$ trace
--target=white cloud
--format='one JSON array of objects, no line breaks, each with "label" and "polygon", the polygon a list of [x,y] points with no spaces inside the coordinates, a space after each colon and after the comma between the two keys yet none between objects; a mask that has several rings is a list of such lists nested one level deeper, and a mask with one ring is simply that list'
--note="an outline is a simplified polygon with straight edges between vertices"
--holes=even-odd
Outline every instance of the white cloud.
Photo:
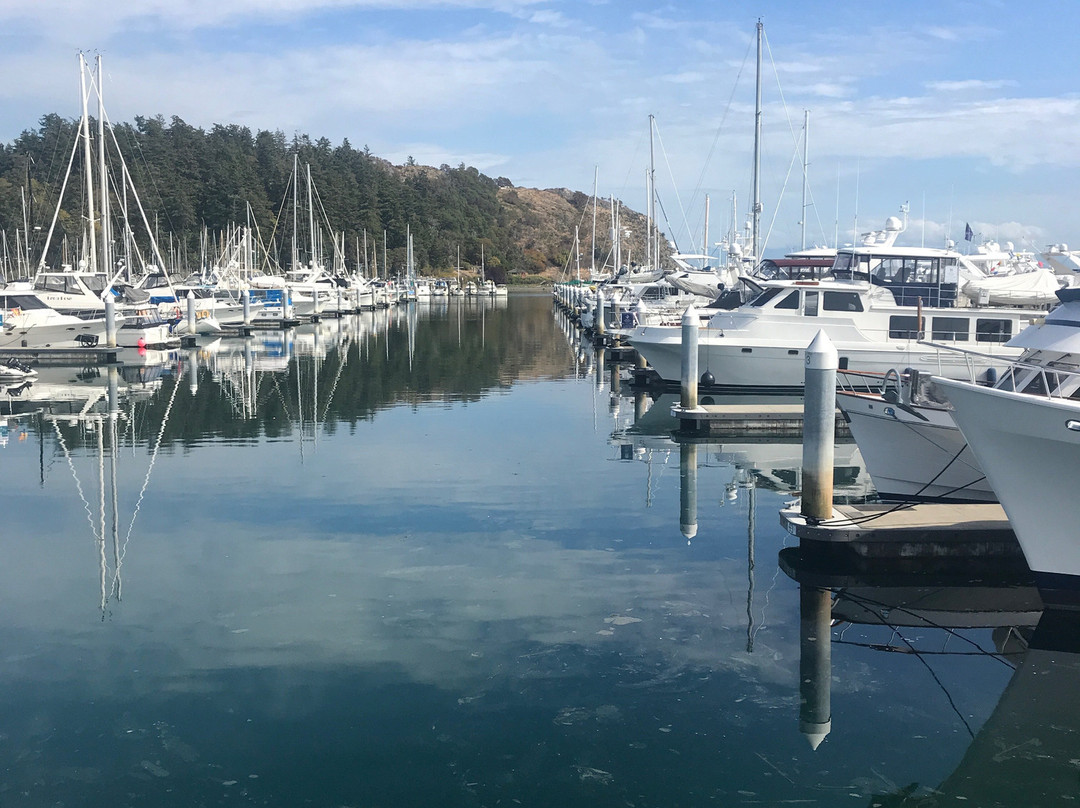
[{"label": "white cloud", "polygon": [[947,93],[958,93],[975,92],[985,90],[996,90],[1017,86],[1017,82],[1013,80],[987,80],[970,79],[966,80],[946,81],[930,81],[925,84],[928,90]]}]

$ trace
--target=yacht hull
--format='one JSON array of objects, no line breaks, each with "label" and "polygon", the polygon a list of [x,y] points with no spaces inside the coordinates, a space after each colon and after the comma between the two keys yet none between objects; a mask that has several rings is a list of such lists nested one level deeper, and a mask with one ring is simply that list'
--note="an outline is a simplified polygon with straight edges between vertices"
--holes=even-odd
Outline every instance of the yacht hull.
[{"label": "yacht hull", "polygon": [[104,318],[57,324],[39,324],[28,326],[13,325],[11,329],[0,330],[0,348],[26,347],[35,348],[66,348],[85,347],[86,342],[80,341],[80,337],[84,339],[96,337],[99,343],[103,345],[106,331]]},{"label": "yacht hull", "polygon": [[955,409],[953,416],[1000,500],[1031,570],[1045,582],[1053,582],[1056,588],[1064,579],[1072,589],[1080,589],[1080,545],[1075,532],[1080,514],[1080,500],[1076,495],[1076,482],[1080,477],[1080,401],[1053,399],[948,380],[935,379]]},{"label": "yacht hull", "polygon": [[902,406],[886,401],[879,395],[837,391],[837,402],[844,414],[852,434],[861,451],[867,468],[879,497],[887,501],[997,502],[997,497],[963,436],[947,410],[935,407]]},{"label": "yacht hull", "polygon": [[[718,329],[703,328],[699,334],[698,365],[700,373],[711,372],[717,389],[786,393],[800,393],[803,389],[805,373],[805,349],[816,335],[816,331],[783,341],[717,335]],[[833,339],[842,369],[881,374],[891,369],[913,368],[925,373],[968,379],[993,367],[999,368],[1019,355],[1019,350],[999,349],[1001,360],[978,359],[921,345],[914,340],[894,343],[858,342]],[[680,382],[682,355],[681,327],[647,326],[634,329],[629,341],[661,378],[670,383]]]}]

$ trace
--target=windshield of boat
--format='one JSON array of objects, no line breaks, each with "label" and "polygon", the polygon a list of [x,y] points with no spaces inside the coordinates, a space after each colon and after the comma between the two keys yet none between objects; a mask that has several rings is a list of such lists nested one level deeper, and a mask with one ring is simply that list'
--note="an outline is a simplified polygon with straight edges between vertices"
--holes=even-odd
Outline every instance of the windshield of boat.
[{"label": "windshield of boat", "polygon": [[760,307],[764,306],[785,290],[785,287],[769,287],[751,301],[749,305],[753,307]]},{"label": "windshield of boat", "polygon": [[34,295],[30,295],[6,294],[7,295],[0,295],[0,309],[10,310],[15,309],[27,310],[34,309],[46,309],[50,307]]}]

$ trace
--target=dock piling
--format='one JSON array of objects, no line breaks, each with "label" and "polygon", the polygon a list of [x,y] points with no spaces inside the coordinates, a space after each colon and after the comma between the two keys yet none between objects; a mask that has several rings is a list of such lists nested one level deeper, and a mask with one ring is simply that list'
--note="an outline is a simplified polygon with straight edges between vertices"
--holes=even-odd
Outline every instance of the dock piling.
[{"label": "dock piling", "polygon": [[196,301],[193,291],[189,290],[187,294],[187,323],[188,333],[192,335],[196,334]]},{"label": "dock piling", "polygon": [[115,315],[115,299],[111,292],[106,295],[104,302],[105,306],[106,330],[106,347],[113,348],[117,347],[117,339]]},{"label": "dock piling", "polygon": [[696,409],[698,405],[698,315],[694,307],[690,305],[682,315],[681,326],[682,352],[681,357],[681,408],[686,409]]},{"label": "dock piling", "polygon": [[833,482],[835,414],[836,410],[835,393],[838,353],[824,330],[818,332],[806,350],[805,367],[803,435],[801,514],[809,521],[823,521],[831,518],[833,513]]}]

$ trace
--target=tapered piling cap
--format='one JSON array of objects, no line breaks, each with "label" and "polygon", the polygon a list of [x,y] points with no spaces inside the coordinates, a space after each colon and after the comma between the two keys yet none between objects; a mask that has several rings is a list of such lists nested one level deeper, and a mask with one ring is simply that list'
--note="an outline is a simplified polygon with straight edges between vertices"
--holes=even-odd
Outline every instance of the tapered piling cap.
[{"label": "tapered piling cap", "polygon": [[824,330],[820,329],[806,350],[805,359],[805,365],[807,369],[822,370],[836,370],[839,364],[837,350]]}]

